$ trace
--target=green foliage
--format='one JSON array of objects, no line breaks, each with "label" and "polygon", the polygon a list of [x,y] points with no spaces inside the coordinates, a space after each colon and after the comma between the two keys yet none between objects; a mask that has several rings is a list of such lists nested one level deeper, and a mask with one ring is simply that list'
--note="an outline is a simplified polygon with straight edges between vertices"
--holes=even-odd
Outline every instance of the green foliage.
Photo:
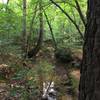
[{"label": "green foliage", "polygon": [[[49,63],[46,61],[42,61],[37,64],[36,65],[33,69],[24,68],[20,68],[20,66],[18,71],[17,69],[17,71],[13,77],[12,77],[11,81],[17,84],[12,88],[10,90],[10,95],[13,97],[18,96],[22,99],[20,100],[26,100],[30,99],[28,98],[32,96],[34,97],[40,95],[39,84],[40,79],[39,81],[40,76],[41,76],[43,77],[41,81],[44,82],[42,81],[48,80],[52,77],[49,76],[52,76],[53,70],[53,66]],[[31,92],[28,92],[29,91]]]},{"label": "green foliage", "polygon": [[12,97],[16,97],[21,99],[22,100],[28,100],[29,99],[29,95],[28,90],[27,92],[25,88],[22,88],[18,87],[20,88],[16,87],[14,89],[13,87],[10,91],[10,96]]},{"label": "green foliage", "polygon": [[35,67],[35,68],[32,69],[34,70],[30,70],[27,75],[28,77],[33,79],[33,81],[37,80],[40,75],[44,76],[45,78],[45,75],[48,80],[48,77],[52,74],[54,66],[52,65],[48,62],[44,60],[39,62],[38,62]]},{"label": "green foliage", "polygon": [[27,68],[25,69],[22,68],[21,70],[16,72],[16,73],[12,79],[15,80],[21,80],[26,78],[26,74],[27,74],[29,70]]},{"label": "green foliage", "polygon": [[73,60],[72,55],[71,49],[67,48],[68,49],[64,48],[60,48],[55,51],[55,56],[58,61],[66,63],[69,63]]},{"label": "green foliage", "polygon": [[[0,53],[10,53],[15,55],[19,57],[21,57],[22,52],[21,49],[21,44],[23,40],[21,40],[22,38],[22,23],[23,19],[22,0],[9,0],[9,5],[0,3]],[[47,15],[52,28],[55,39],[56,40],[58,49],[57,49],[55,53],[59,55],[59,59],[64,61],[65,62],[71,60],[72,60],[71,54],[72,54],[70,49],[65,49],[68,48],[81,48],[83,41],[80,36],[80,35],[73,24],[71,22],[61,11],[60,9],[59,9],[48,0],[42,0],[43,9],[44,9]],[[27,68],[22,68],[22,65],[20,65],[20,66],[14,63],[10,64],[15,70],[16,68],[16,72],[14,75],[11,80],[15,80],[16,82],[21,80],[23,81],[25,80],[24,84],[22,85],[26,88],[23,88],[19,85],[21,84],[16,84],[20,87],[17,87],[11,88],[11,96],[16,96],[19,92],[21,100],[29,100],[29,97],[27,96],[32,96],[39,95],[39,83],[40,75],[43,79],[44,80],[50,80],[52,77],[52,75],[54,67],[53,65],[46,61],[42,60],[43,61],[38,62],[35,67],[31,69]],[[39,23],[40,25],[39,18],[39,6],[37,6],[37,9],[35,9],[35,6],[38,5],[39,1],[40,0],[27,0],[27,8],[26,20],[27,26],[26,28],[27,32],[27,36],[29,35],[30,31],[31,24],[33,16],[36,15],[33,22],[32,28],[31,32],[32,31],[31,37],[29,38],[31,46],[30,48],[37,44],[36,43],[38,39],[39,27],[40,29]],[[84,33],[84,28],[85,28],[75,7],[72,6],[73,5],[75,6],[75,1],[73,0],[69,0],[66,2],[65,3],[66,0],[53,0],[63,8],[77,24],[82,33]],[[44,15],[43,14],[44,34],[43,41],[50,40],[51,40],[52,43],[52,37],[50,33],[50,30],[46,21],[46,19]],[[78,0],[81,8],[82,8],[82,12],[85,17],[86,9],[86,0]],[[29,93],[28,90],[25,86],[27,86],[29,87],[31,91]],[[47,48],[44,46],[42,46],[46,48],[41,48],[43,49]],[[35,15],[35,10],[36,10],[36,14]],[[45,45],[48,46],[49,46],[49,44]],[[1,80],[3,78],[1,77],[0,77]]]},{"label": "green foliage", "polygon": [[[82,39],[81,39],[79,34],[73,25],[70,21],[55,5],[51,4],[49,0],[43,1],[43,6],[48,16],[50,22],[53,29],[53,32],[57,42],[58,46],[62,45],[66,47],[66,46],[69,47],[81,46],[82,44]],[[4,4],[0,4],[0,40],[5,38],[11,40],[9,39],[14,39],[14,37],[19,36],[21,36],[22,30],[22,1],[18,0],[14,0],[9,2],[9,5]],[[60,1],[61,0],[57,1],[60,6],[74,19],[83,33],[84,33],[84,27],[82,22],[76,9],[72,6],[69,4],[75,5],[75,2],[70,0],[66,3],[62,1],[61,2],[63,3],[59,3]],[[35,5],[39,3],[38,2],[37,0],[30,0],[32,1],[27,0],[27,33],[29,33],[30,29],[30,24],[32,20],[32,16],[34,15],[35,9]],[[37,34],[39,29],[39,15],[38,10],[37,8],[37,12],[32,28],[33,28],[31,36],[31,43],[33,40],[35,43],[38,36]],[[51,35],[50,34],[50,30],[49,32],[48,26],[46,22],[45,15],[44,18],[44,38],[45,40],[52,39]],[[86,10],[86,1],[80,0],[79,2],[80,6],[82,8],[82,12],[85,16]]]}]

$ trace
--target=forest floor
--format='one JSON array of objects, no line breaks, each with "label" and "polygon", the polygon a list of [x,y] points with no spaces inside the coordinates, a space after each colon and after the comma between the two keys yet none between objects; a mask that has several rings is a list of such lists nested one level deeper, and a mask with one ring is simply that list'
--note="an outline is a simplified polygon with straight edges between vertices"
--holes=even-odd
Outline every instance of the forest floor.
[{"label": "forest floor", "polygon": [[[10,91],[12,87],[10,86],[21,83],[21,85],[24,85],[25,84],[25,80],[23,79],[22,83],[20,82],[12,82],[11,78],[17,73],[18,66],[20,66],[19,70],[20,69],[28,69],[26,68],[30,69],[35,70],[35,66],[37,66],[38,61],[46,60],[50,63],[51,63],[52,66],[54,66],[54,72],[50,74],[53,74],[54,76],[52,77],[54,77],[53,81],[55,82],[55,86],[58,94],[58,98],[60,98],[57,100],[77,100],[78,88],[79,81],[80,77],[80,73],[79,69],[74,68],[68,69],[66,68],[72,65],[69,64],[69,65],[61,63],[55,61],[54,56],[52,53],[46,52],[46,54],[42,52],[38,55],[37,56],[37,63],[33,63],[29,61],[25,60],[22,59],[11,53],[7,54],[1,54],[0,57],[0,76],[2,73],[3,79],[1,76],[0,79],[0,100],[24,100],[19,98],[20,93],[16,93],[16,96],[13,92],[14,96],[12,96],[10,95]],[[79,57],[83,55],[80,53],[75,52],[75,56],[76,54]],[[33,98],[35,97],[31,97],[31,99],[27,99],[24,99],[26,100],[35,100],[37,99],[32,99]],[[16,67],[16,68],[14,67],[15,65]],[[70,81],[69,79],[70,76]],[[48,75],[47,77],[49,77]],[[70,83],[71,82],[73,83]]]}]

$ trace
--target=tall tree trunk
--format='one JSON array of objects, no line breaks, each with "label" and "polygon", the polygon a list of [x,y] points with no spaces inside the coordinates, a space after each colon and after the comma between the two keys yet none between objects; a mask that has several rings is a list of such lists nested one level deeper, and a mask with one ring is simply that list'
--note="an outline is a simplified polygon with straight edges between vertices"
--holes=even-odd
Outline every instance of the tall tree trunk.
[{"label": "tall tree trunk", "polygon": [[40,0],[39,3],[39,10],[40,12],[39,17],[40,25],[39,36],[37,44],[34,50],[35,50],[35,54],[37,54],[39,51],[42,45],[43,39],[43,30],[44,32],[43,25],[43,13],[42,9],[43,11],[42,6],[42,0]]},{"label": "tall tree trunk", "polygon": [[87,22],[85,34],[85,41],[83,51],[83,59],[81,69],[81,73],[79,89],[79,100],[100,100],[100,0],[88,0],[88,4],[87,17]]},{"label": "tall tree trunk", "polygon": [[42,9],[43,11],[42,6],[42,0],[40,0],[39,3],[39,12],[40,10],[39,17],[40,25],[39,36],[36,47],[32,49],[32,50],[28,52],[28,56],[29,58],[34,57],[35,57],[37,53],[38,53],[41,48],[43,40],[43,31],[44,33],[43,24],[43,14]]},{"label": "tall tree trunk", "polygon": [[23,0],[23,16],[22,20],[23,22],[22,35],[22,48],[25,53],[27,49],[27,38],[26,25],[26,0]]},{"label": "tall tree trunk", "polygon": [[38,5],[36,3],[35,7],[32,18],[30,24],[29,35],[28,33],[27,40],[27,48],[28,46],[27,51],[31,50],[30,49],[31,40],[30,42],[32,34],[32,33],[34,29],[33,26],[36,15],[37,11],[37,7]]},{"label": "tall tree trunk", "polygon": [[57,49],[57,45],[55,37],[53,33],[53,31],[50,23],[47,15],[44,9],[44,14],[46,18],[47,23],[49,27],[50,31],[53,41],[55,50]]}]

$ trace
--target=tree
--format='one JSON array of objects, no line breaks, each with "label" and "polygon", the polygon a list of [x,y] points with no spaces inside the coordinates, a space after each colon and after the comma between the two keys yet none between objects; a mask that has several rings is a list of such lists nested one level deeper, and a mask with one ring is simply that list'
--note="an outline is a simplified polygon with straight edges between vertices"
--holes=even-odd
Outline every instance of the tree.
[{"label": "tree", "polygon": [[[73,24],[76,28],[80,35],[83,40],[84,40],[83,34],[82,33],[79,27],[76,22],[72,19],[70,15],[64,10],[63,9],[61,6],[54,1],[52,0],[50,0],[53,4],[57,6],[66,16]],[[85,23],[82,12],[81,11],[80,7],[77,1],[78,0],[75,0],[78,12],[80,13],[78,14],[82,16],[80,16],[81,18],[83,23],[85,24]]]},{"label": "tree", "polygon": [[30,49],[30,41],[31,43],[30,39],[32,35],[33,30],[33,26],[36,15],[37,11],[36,13],[37,9],[37,5],[38,6],[36,3],[35,7],[35,11],[33,13],[32,19],[31,19],[29,32],[27,39],[27,48],[28,46],[27,51]]},{"label": "tree", "polygon": [[34,47],[31,51],[28,52],[28,56],[29,58],[33,57],[37,56],[36,55],[39,51],[42,45],[43,39],[43,30],[44,32],[43,25],[43,14],[42,9],[43,11],[42,4],[42,0],[40,0],[39,3],[39,16],[40,26],[39,35],[36,46],[35,45],[35,49]]},{"label": "tree", "polygon": [[53,33],[52,27],[50,23],[47,15],[44,9],[44,14],[46,18],[47,23],[49,27],[51,34],[53,40],[54,48],[57,49],[57,45],[56,40]]},{"label": "tree", "polygon": [[23,41],[22,44],[22,48],[26,53],[27,49],[27,38],[26,25],[26,0],[23,0],[23,19],[22,17],[23,21],[23,25],[22,32],[22,38],[23,36],[22,41]]},{"label": "tree", "polygon": [[79,14],[82,21],[85,27],[86,24],[86,21],[84,16],[82,12],[79,4],[77,0],[75,0],[76,6],[76,8]]},{"label": "tree", "polygon": [[87,18],[87,23],[85,31],[85,40],[83,50],[83,59],[81,69],[81,73],[79,89],[79,100],[100,100],[100,0],[88,0]]}]

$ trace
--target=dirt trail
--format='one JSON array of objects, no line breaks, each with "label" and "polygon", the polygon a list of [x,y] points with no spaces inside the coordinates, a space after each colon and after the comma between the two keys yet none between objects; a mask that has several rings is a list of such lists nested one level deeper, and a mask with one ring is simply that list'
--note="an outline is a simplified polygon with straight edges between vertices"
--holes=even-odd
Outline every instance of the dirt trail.
[{"label": "dirt trail", "polygon": [[[66,83],[68,79],[68,73],[67,75],[68,71],[67,69],[66,71],[66,67],[69,67],[65,64],[64,64],[57,62],[55,65],[55,71],[57,78],[57,82],[55,82],[56,87],[57,85],[57,90],[59,91],[56,91],[60,93],[58,93],[60,98],[60,99],[57,100],[76,100],[74,99],[73,98],[72,93],[69,93],[73,91],[69,91],[71,88],[71,86],[65,85],[68,83]],[[3,86],[3,84],[4,83],[0,82],[0,100],[3,100],[2,97],[6,97],[8,94],[7,89],[5,88],[7,85],[4,84]],[[71,72],[72,73],[70,74],[74,76],[76,80],[79,80],[80,76],[79,70],[74,70]],[[2,92],[5,94],[3,96],[1,92],[4,91],[6,92]],[[21,62],[19,65],[22,64]],[[4,85],[5,85],[5,87],[3,87]],[[52,62],[51,60],[50,62]],[[54,63],[53,64],[54,66]]]},{"label": "dirt trail", "polygon": [[[68,78],[68,70],[66,70],[67,65],[65,64],[64,64],[57,62],[55,68],[56,75],[58,76],[59,80],[59,84],[56,85],[59,86],[59,91],[58,92],[62,93],[59,99],[60,100],[73,100],[73,97],[71,92],[73,91],[70,91],[71,87],[69,82],[66,81],[70,80]],[[70,85],[65,85],[68,84]]]}]

